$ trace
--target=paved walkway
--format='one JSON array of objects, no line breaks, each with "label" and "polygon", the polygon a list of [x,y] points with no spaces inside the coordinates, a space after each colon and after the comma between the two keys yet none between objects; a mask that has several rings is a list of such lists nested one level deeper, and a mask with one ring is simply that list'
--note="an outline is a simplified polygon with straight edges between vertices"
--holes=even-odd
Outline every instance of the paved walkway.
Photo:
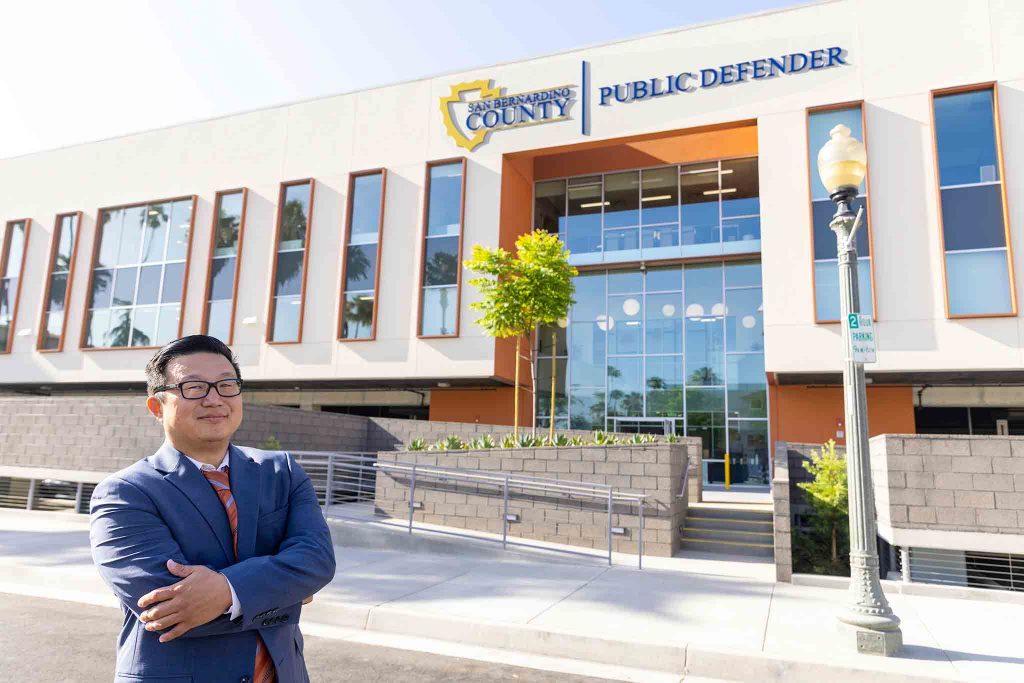
[{"label": "paved walkway", "polygon": [[[1024,654],[1020,633],[1024,604],[895,594],[888,596],[902,621],[906,647],[901,658],[878,658],[854,654],[853,635],[834,618],[846,598],[843,590],[776,583],[747,576],[725,576],[713,562],[684,564],[684,569],[609,567],[590,560],[556,563],[513,557],[463,557],[337,546],[338,569],[336,578],[303,613],[304,628],[318,625],[379,631],[580,658],[682,674],[685,665],[693,674],[736,680],[855,680],[871,669],[876,680],[999,680],[1024,681]],[[113,601],[90,565],[86,518],[63,514],[0,511],[0,590],[110,605]]]}]

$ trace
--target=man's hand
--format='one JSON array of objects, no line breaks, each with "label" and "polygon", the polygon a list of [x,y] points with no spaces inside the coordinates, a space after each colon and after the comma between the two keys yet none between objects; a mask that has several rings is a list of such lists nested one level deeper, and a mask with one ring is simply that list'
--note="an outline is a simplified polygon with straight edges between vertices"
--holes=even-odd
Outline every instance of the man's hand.
[{"label": "man's hand", "polygon": [[213,620],[225,612],[232,604],[231,590],[227,579],[221,574],[201,565],[183,565],[169,559],[166,566],[172,574],[184,579],[172,585],[152,591],[138,600],[138,607],[147,610],[140,615],[147,631],[160,631],[171,629],[159,637],[160,642],[168,642],[177,638],[190,630]]}]

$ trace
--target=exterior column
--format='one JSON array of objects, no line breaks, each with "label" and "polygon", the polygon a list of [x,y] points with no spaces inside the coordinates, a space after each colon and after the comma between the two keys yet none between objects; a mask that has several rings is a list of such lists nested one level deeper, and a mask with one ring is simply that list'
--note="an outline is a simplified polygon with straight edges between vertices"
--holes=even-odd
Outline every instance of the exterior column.
[{"label": "exterior column", "polygon": [[839,616],[841,621],[869,632],[857,634],[858,651],[886,655],[895,654],[902,645],[902,634],[899,628],[900,620],[894,614],[885,597],[880,584],[874,497],[867,446],[868,434],[865,375],[863,365],[853,361],[849,315],[859,312],[859,296],[856,247],[849,238],[855,218],[848,206],[852,196],[839,198],[837,211],[830,225],[837,238],[838,262],[843,333],[844,373],[844,401],[847,439],[846,452],[848,479],[851,577],[847,610]]}]

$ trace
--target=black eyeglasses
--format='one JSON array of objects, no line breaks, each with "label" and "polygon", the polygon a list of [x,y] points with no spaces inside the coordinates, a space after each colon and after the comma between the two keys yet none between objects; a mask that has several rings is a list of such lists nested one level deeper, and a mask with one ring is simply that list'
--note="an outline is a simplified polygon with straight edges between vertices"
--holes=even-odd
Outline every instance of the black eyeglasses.
[{"label": "black eyeglasses", "polygon": [[153,393],[174,389],[178,389],[184,399],[197,400],[206,398],[213,387],[221,397],[232,397],[237,396],[241,393],[242,379],[226,379],[215,382],[209,382],[198,380],[192,380],[173,385],[167,385],[156,387]]}]

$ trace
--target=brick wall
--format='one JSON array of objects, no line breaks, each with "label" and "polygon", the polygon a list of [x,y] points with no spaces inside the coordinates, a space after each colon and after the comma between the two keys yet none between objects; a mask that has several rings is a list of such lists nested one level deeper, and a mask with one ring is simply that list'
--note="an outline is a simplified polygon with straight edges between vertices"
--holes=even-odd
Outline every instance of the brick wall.
[{"label": "brick wall", "polygon": [[977,436],[882,435],[870,439],[871,465],[879,522],[895,528],[1015,534],[1024,533],[1024,437]]},{"label": "brick wall", "polygon": [[[672,556],[679,548],[679,529],[686,513],[687,496],[681,494],[683,467],[699,457],[700,439],[684,439],[682,443],[597,447],[505,449],[447,452],[381,452],[379,462],[402,462],[482,470],[614,486],[617,491],[647,495],[644,530],[645,555]],[[530,495],[514,488],[510,496],[509,513],[519,515],[519,521],[509,524],[509,535],[577,546],[607,548],[607,503],[603,501],[586,502],[545,495]],[[417,479],[415,501],[423,504],[414,514],[415,521],[502,534],[503,526],[503,499],[501,486],[446,482],[423,477]],[[379,510],[390,517],[407,518],[409,507],[409,476],[390,472],[377,475],[376,503]],[[637,553],[639,521],[635,506],[615,505],[612,525],[629,530],[627,536],[613,535],[613,548],[618,552]]]}]

